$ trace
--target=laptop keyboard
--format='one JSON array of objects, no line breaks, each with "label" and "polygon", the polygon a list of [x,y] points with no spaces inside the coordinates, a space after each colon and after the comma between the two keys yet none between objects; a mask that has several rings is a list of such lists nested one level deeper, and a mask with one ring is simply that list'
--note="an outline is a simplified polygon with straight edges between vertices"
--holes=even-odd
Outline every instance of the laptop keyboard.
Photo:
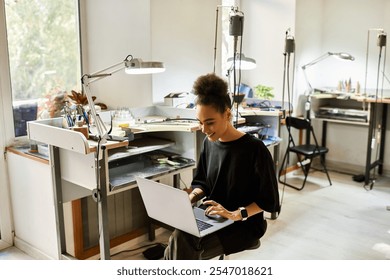
[{"label": "laptop keyboard", "polygon": [[202,231],[207,229],[211,227],[212,227],[212,225],[201,220],[197,219],[196,220],[199,231]]}]

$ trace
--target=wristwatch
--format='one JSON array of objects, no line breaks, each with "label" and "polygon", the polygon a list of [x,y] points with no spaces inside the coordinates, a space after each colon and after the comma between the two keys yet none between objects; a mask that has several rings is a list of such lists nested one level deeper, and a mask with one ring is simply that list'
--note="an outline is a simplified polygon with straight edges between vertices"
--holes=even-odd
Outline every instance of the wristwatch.
[{"label": "wristwatch", "polygon": [[248,218],[248,213],[245,207],[239,207],[240,213],[242,218],[241,221],[246,221]]}]

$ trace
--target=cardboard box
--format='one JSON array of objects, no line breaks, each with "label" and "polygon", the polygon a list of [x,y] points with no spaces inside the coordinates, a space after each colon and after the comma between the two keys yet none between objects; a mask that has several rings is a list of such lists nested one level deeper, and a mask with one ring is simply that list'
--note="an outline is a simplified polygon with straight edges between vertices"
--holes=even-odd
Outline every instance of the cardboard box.
[{"label": "cardboard box", "polygon": [[171,93],[165,96],[164,99],[164,105],[173,107],[177,107],[180,106],[185,107],[187,106],[189,93],[187,92],[182,92],[178,93]]}]

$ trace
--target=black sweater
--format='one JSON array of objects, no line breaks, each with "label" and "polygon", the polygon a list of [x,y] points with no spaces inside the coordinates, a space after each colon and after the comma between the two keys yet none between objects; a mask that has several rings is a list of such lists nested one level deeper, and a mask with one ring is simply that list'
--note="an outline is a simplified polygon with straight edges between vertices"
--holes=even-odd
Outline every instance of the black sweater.
[{"label": "black sweater", "polygon": [[[205,138],[194,178],[192,184],[193,188],[201,188],[209,199],[216,201],[230,211],[236,210],[240,207],[244,207],[254,202],[263,210],[269,212],[279,212],[280,205],[279,200],[278,186],[272,157],[269,151],[262,141],[249,134],[246,134],[235,141],[227,142],[212,142]],[[217,232],[223,246],[226,254],[232,253],[244,250],[257,239],[264,235],[267,225],[262,212],[249,218],[243,222],[239,221]]]}]

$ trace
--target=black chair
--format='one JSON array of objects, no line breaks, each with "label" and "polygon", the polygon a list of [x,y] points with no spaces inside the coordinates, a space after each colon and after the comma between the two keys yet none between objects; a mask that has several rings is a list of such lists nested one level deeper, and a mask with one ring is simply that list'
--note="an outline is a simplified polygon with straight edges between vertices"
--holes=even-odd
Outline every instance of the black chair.
[{"label": "black chair", "polygon": [[[286,117],[286,125],[288,132],[288,142],[285,155],[284,155],[280,170],[279,171],[279,182],[283,184],[298,190],[302,190],[304,188],[314,158],[319,157],[323,170],[326,174],[330,185],[332,185],[325,162],[325,155],[328,151],[328,148],[321,146],[319,146],[312,126],[309,120],[293,117]],[[287,183],[287,177],[284,177],[284,180],[281,181],[282,173],[286,172],[287,167],[289,160],[290,153],[294,153],[297,155],[298,161],[297,163],[300,167],[304,175],[304,179],[301,187],[298,187],[291,184]],[[304,130],[311,135],[314,140],[314,144],[307,143],[299,145],[294,141],[293,134],[293,129],[300,130]]]}]

